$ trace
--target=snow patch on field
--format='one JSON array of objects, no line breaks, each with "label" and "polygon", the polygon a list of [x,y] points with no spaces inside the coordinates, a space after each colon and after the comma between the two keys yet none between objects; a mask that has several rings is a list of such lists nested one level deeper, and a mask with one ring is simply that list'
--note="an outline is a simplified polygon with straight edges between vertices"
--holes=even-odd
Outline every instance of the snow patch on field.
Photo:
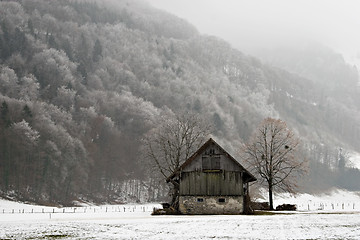
[{"label": "snow patch on field", "polygon": [[356,152],[353,152],[349,154],[349,166],[352,167],[359,169],[360,169],[360,153]]}]

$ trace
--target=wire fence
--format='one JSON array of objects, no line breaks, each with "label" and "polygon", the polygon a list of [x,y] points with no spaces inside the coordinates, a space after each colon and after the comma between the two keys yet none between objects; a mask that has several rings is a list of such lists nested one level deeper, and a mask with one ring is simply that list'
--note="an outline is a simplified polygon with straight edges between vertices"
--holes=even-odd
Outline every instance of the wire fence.
[{"label": "wire fence", "polygon": [[121,212],[125,213],[136,212],[152,212],[154,208],[159,206],[157,205],[111,205],[107,206],[96,206],[76,207],[72,207],[54,208],[46,207],[42,208],[37,206],[33,208],[3,208],[0,210],[0,214],[20,214],[51,213],[94,213]]},{"label": "wire fence", "polygon": [[[58,208],[44,207],[34,206],[33,208],[28,206],[23,208],[20,207],[16,208],[0,208],[0,214],[30,214],[49,213],[53,214],[60,213],[114,213],[136,213],[145,212],[150,213],[156,208],[161,208],[160,204],[152,204],[147,205],[114,205],[96,206],[74,207],[66,207]],[[297,210],[300,211],[360,211],[360,202],[321,202],[307,201],[309,202],[296,203]]]},{"label": "wire fence", "polygon": [[352,211],[360,211],[360,202],[318,202],[308,201],[310,202],[296,204],[297,208],[297,210],[302,211]]}]

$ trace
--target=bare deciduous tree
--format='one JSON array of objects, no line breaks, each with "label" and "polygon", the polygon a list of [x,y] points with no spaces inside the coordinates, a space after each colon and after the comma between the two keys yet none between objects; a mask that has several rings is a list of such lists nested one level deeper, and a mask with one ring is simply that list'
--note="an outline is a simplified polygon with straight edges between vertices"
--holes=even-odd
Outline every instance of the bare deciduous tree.
[{"label": "bare deciduous tree", "polygon": [[306,162],[296,157],[296,151],[299,144],[299,140],[291,130],[289,130],[285,122],[278,119],[266,118],[253,135],[248,144],[245,145],[244,149],[245,161],[248,165],[248,169],[256,174],[261,184],[265,183],[268,188],[270,209],[273,210],[273,191],[279,189],[290,192],[293,192],[297,186],[296,181],[296,176],[306,172]]},{"label": "bare deciduous tree", "polygon": [[[145,158],[150,161],[153,167],[161,174],[164,179],[166,179],[172,174],[197,150],[204,142],[209,135],[211,127],[206,122],[196,115],[190,114],[187,113],[173,117],[167,117],[154,129],[149,132],[144,139],[144,144],[143,153]],[[177,181],[170,179],[172,186],[172,199],[171,206],[177,209],[178,205],[179,184]]]}]

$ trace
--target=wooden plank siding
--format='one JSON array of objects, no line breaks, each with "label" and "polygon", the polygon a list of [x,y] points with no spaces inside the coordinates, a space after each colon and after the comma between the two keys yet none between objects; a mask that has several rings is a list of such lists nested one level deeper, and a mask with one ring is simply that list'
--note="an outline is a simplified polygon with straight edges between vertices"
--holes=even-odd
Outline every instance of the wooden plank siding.
[{"label": "wooden plank siding", "polygon": [[185,196],[238,196],[243,195],[243,185],[242,181],[241,172],[230,171],[208,172],[195,171],[193,172],[184,172],[181,174],[180,191],[180,195]]}]

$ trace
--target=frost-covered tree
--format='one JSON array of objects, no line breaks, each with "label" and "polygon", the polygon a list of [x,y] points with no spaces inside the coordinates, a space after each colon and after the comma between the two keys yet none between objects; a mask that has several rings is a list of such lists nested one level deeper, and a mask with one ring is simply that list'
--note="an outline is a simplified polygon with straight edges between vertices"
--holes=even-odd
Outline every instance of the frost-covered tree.
[{"label": "frost-covered tree", "polygon": [[20,83],[20,88],[19,95],[20,99],[27,101],[36,101],[39,96],[39,92],[40,86],[36,79],[34,75],[30,74],[21,78]]},{"label": "frost-covered tree", "polygon": [[6,66],[0,66],[0,93],[4,95],[5,96],[16,98],[18,97],[18,88],[19,90],[18,82],[18,78],[14,70]]},{"label": "frost-covered tree", "polygon": [[249,170],[257,176],[261,183],[265,183],[268,189],[269,197],[270,210],[273,210],[273,192],[276,190],[281,190],[290,192],[294,192],[297,185],[296,182],[296,177],[300,174],[306,173],[306,162],[298,156],[296,154],[299,144],[299,138],[289,129],[284,121],[278,119],[266,118],[255,132],[249,142],[245,146],[243,150],[245,155],[244,159],[247,164]]},{"label": "frost-covered tree", "polygon": [[75,74],[76,68],[76,64],[70,61],[63,50],[59,51],[54,49],[46,49],[41,52],[34,55],[32,63],[33,63],[34,73],[40,84],[40,92],[43,98],[51,100],[57,95],[58,88],[62,86],[68,86],[69,84],[73,85],[76,80]]},{"label": "frost-covered tree", "polygon": [[[144,158],[148,160],[156,171],[165,179],[166,179],[172,174],[203,144],[210,133],[210,125],[208,124],[197,115],[189,114],[183,114],[175,116],[168,116],[160,120],[162,122],[157,127],[153,129],[145,136],[143,154]],[[172,197],[171,205],[176,209],[178,209],[178,205],[179,183],[174,180],[170,180],[171,185]]]}]

